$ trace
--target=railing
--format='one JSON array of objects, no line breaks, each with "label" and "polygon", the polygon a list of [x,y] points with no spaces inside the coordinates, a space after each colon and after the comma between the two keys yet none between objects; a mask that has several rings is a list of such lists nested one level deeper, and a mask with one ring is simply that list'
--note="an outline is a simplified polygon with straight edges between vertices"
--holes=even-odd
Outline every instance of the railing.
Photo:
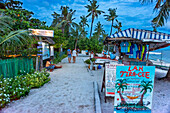
[{"label": "railing", "polygon": [[0,75],[3,75],[4,78],[11,78],[17,76],[19,71],[21,70],[22,71],[26,71],[24,72],[29,73],[32,68],[33,70],[33,62],[32,58],[27,58],[20,57],[11,59],[0,60]]}]

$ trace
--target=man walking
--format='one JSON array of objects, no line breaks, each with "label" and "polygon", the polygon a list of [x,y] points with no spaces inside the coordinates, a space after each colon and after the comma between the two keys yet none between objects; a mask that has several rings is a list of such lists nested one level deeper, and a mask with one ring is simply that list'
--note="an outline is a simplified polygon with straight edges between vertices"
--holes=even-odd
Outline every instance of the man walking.
[{"label": "man walking", "polygon": [[73,63],[75,63],[77,54],[76,49],[74,49],[72,53],[73,59]]},{"label": "man walking", "polygon": [[71,52],[70,47],[67,51],[68,58],[68,62],[71,63]]}]

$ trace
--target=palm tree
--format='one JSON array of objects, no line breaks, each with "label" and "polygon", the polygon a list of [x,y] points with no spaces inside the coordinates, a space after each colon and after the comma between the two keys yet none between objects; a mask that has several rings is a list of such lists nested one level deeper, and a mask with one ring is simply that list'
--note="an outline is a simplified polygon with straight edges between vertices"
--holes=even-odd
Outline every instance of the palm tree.
[{"label": "palm tree", "polygon": [[86,16],[84,15],[82,16],[80,16],[80,18],[81,20],[79,24],[81,25],[84,30],[86,25],[87,26],[89,27],[90,26],[86,23],[88,22]]},{"label": "palm tree", "polygon": [[[138,86],[138,88],[142,87],[142,89],[140,93],[142,93],[140,101],[137,103],[137,105],[143,106],[143,98],[144,96],[146,94],[148,89],[150,90],[151,93],[153,86],[151,83],[152,83],[150,80],[149,82],[143,81],[141,82],[141,84]],[[142,93],[143,92],[143,93]]]},{"label": "palm tree", "polygon": [[53,15],[52,13],[53,19],[51,26],[51,27],[55,27],[60,21],[61,23],[61,18],[60,14],[59,14],[55,12],[54,13]]},{"label": "palm tree", "polygon": [[71,8],[68,12],[69,7],[65,6],[67,7],[63,7],[63,5],[61,9],[63,9],[62,12],[62,16],[64,16],[62,21],[58,24],[57,24],[56,28],[59,28],[57,27],[62,28],[63,36],[65,31],[67,35],[69,35],[69,31],[71,27],[78,26],[78,24],[74,22],[73,21],[77,18],[73,18],[73,16],[76,11],[77,10],[72,10]]},{"label": "palm tree", "polygon": [[121,99],[121,103],[120,104],[122,105],[127,104],[125,100],[122,95],[123,92],[126,87],[127,90],[127,86],[126,79],[118,79],[115,85],[115,87],[117,90],[118,92],[119,90],[119,95]]},{"label": "palm tree", "polygon": [[117,8],[111,9],[113,8],[109,8],[108,12],[109,10],[109,15],[104,15],[106,20],[108,21],[112,21],[110,33],[110,36],[112,34],[112,30],[114,19],[118,17],[118,15],[116,15],[116,12]]},{"label": "palm tree", "polygon": [[102,36],[105,32],[103,28],[103,25],[99,22],[98,21],[97,25],[96,25],[94,30],[96,34],[98,40],[99,39],[101,34]]},{"label": "palm tree", "polygon": [[82,27],[81,33],[83,36],[84,39],[87,34],[87,31],[85,30],[85,26],[89,26],[88,27],[90,26],[86,23],[88,22],[86,16],[85,15],[81,16],[80,17],[81,21],[79,23],[80,27]]},{"label": "palm tree", "polygon": [[71,34],[75,39],[75,50],[77,46],[77,44],[78,39],[80,39],[81,35],[81,27],[80,26],[76,26],[73,28],[71,28]]},{"label": "palm tree", "polygon": [[[156,24],[158,26],[163,26],[165,24],[165,20],[166,22],[169,16],[170,2],[169,0],[157,0],[157,2],[155,6],[154,11],[157,10],[159,10],[159,14],[152,20],[152,23]],[[153,0],[138,0],[143,3],[149,2],[153,2]]]},{"label": "palm tree", "polygon": [[0,18],[0,26],[1,24],[0,33],[1,31],[0,38],[0,45],[1,51],[6,51],[6,48],[16,48],[22,45],[27,43],[27,42],[31,40],[31,36],[30,38],[29,33],[27,30],[20,30],[12,31],[12,30],[9,23],[12,23],[12,19],[10,17],[6,17],[2,16]]},{"label": "palm tree", "polygon": [[60,8],[62,11],[63,19],[66,20],[69,9],[69,7],[67,6],[61,6],[61,8]]},{"label": "palm tree", "polygon": [[105,12],[101,10],[98,10],[99,6],[98,4],[97,6],[97,1],[95,0],[91,0],[93,1],[88,0],[90,3],[90,5],[85,6],[88,10],[89,14],[85,17],[89,17],[91,14],[92,16],[91,28],[90,33],[90,39],[91,37],[92,32],[93,24],[95,17],[98,18],[98,15],[100,15]]},{"label": "palm tree", "polygon": [[116,19],[117,24],[114,26],[112,26],[116,29],[118,29],[118,31],[116,31],[116,33],[121,31],[122,24],[120,23],[122,22],[120,22]]}]

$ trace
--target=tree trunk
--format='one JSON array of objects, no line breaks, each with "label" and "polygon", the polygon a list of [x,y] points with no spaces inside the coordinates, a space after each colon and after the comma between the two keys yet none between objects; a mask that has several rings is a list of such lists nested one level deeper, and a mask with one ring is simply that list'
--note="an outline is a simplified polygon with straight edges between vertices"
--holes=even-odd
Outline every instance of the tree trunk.
[{"label": "tree trunk", "polygon": [[76,38],[75,48],[76,50],[77,44],[77,40]]},{"label": "tree trunk", "polygon": [[64,30],[63,25],[61,29],[62,29],[62,33],[64,37]]},{"label": "tree trunk", "polygon": [[110,37],[112,35],[112,31],[113,21],[112,19],[111,31],[110,32]]},{"label": "tree trunk", "polygon": [[119,95],[121,99],[121,105],[127,104],[121,93],[121,88],[120,91]]},{"label": "tree trunk", "polygon": [[91,37],[93,25],[94,19],[92,14],[92,19],[91,26],[90,35],[89,39],[91,39]]},{"label": "tree trunk", "polygon": [[143,101],[144,93],[146,92],[145,89],[142,95],[141,94],[141,98],[140,101],[136,104],[142,106],[143,106]]}]

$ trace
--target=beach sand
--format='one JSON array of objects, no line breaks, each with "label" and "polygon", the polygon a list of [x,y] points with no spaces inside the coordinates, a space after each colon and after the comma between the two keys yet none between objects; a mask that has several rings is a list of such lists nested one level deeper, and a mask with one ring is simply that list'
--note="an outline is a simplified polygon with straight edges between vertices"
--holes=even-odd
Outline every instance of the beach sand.
[{"label": "beach sand", "polygon": [[[95,112],[94,107],[94,94],[93,81],[97,81],[99,86],[99,90],[101,90],[102,81],[103,75],[103,68],[99,70],[93,71],[88,71],[87,66],[83,61],[89,57],[77,57],[77,60],[75,64],[73,63],[68,64],[67,58],[63,59],[61,63],[60,64],[64,67],[60,69],[57,69],[54,71],[50,73],[51,81],[40,88],[31,90],[28,96],[25,97],[11,103],[5,108],[0,111],[0,113],[93,113]],[[156,69],[156,75],[154,91],[153,102],[153,106],[152,113],[170,113],[170,95],[169,97],[170,91],[170,82],[165,81],[156,79],[165,76],[166,72],[158,69]],[[107,99],[107,103],[104,102],[104,92],[100,92],[101,104],[102,109],[103,113],[113,113],[114,101],[114,99],[112,98]]]},{"label": "beach sand", "polygon": [[25,97],[19,100],[13,102],[8,106],[0,111],[0,113],[94,113],[94,95],[93,82],[95,79],[95,77],[90,75],[85,66],[82,59],[86,59],[86,57],[78,57],[76,62],[75,64],[71,63],[69,64],[66,57],[60,64],[64,67],[60,69],[56,69],[56,70],[50,73],[51,81],[43,86],[43,87],[36,89],[32,89],[28,96]]}]

